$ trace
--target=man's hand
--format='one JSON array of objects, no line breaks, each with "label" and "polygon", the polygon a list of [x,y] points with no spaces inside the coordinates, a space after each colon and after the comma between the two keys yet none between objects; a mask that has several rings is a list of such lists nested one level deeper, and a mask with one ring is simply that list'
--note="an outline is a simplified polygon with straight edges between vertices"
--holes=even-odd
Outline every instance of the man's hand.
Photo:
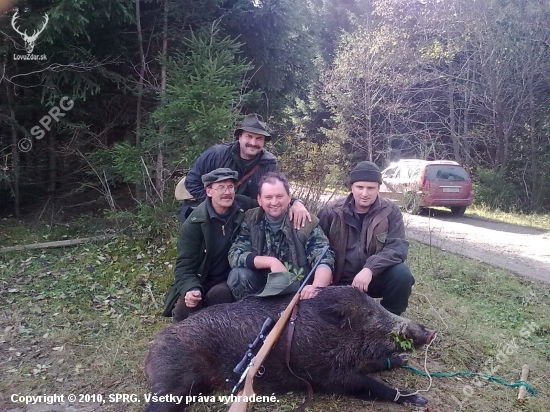
[{"label": "man's hand", "polygon": [[302,203],[298,201],[294,201],[293,205],[289,208],[289,218],[294,224],[294,228],[298,230],[306,225],[306,220],[312,221],[310,213],[308,211]]},{"label": "man's hand", "polygon": [[365,292],[369,291],[368,290],[368,287],[372,279],[373,274],[371,270],[367,268],[363,268],[354,278],[354,279],[351,285],[358,288]]},{"label": "man's hand", "polygon": [[268,269],[272,272],[286,272],[287,270],[283,263],[278,260],[278,259],[274,257],[264,256],[256,256],[254,259],[254,265],[256,269]]},{"label": "man's hand", "polygon": [[309,299],[314,297],[320,292],[321,288],[329,286],[332,282],[332,273],[329,267],[325,265],[320,265],[317,269],[315,273],[314,279],[312,284],[304,286],[300,295],[300,299]]},{"label": "man's hand", "polygon": [[320,288],[313,285],[305,285],[300,294],[300,298],[301,300],[308,299],[315,297],[319,293],[320,289]]},{"label": "man's hand", "polygon": [[270,272],[284,272],[288,271],[288,270],[283,263],[278,260],[278,259],[273,257],[270,264]]},{"label": "man's hand", "polygon": [[187,307],[192,308],[192,307],[196,307],[198,303],[202,300],[202,295],[200,290],[191,290],[186,293],[184,297],[184,301]]}]

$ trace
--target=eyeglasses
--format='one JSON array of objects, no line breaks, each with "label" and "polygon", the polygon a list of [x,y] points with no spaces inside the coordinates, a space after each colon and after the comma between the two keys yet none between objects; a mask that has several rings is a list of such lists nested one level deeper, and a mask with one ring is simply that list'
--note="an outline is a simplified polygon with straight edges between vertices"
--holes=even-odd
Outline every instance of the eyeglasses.
[{"label": "eyeglasses", "polygon": [[224,186],[226,185],[221,185],[219,186],[215,187],[217,188],[212,187],[212,190],[214,190],[218,192],[223,194],[224,193],[227,191],[229,191],[231,193],[235,192],[235,186],[233,185]]}]

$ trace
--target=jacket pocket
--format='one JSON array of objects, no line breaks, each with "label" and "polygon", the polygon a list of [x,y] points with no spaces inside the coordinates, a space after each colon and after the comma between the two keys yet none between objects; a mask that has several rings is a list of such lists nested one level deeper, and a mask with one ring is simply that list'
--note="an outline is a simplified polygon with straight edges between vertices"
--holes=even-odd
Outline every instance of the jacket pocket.
[{"label": "jacket pocket", "polygon": [[384,232],[379,234],[376,236],[376,252],[374,253],[379,253],[383,248],[386,242],[388,232]]}]

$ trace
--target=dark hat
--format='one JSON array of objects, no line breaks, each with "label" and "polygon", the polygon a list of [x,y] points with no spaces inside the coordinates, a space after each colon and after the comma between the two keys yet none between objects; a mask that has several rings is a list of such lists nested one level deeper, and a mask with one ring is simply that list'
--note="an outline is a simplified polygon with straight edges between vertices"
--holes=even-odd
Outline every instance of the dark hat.
[{"label": "dark hat", "polygon": [[372,162],[368,161],[363,161],[358,163],[351,173],[350,178],[350,184],[360,181],[371,182],[377,182],[382,184],[382,178],[380,170],[376,164]]},{"label": "dark hat", "polygon": [[237,138],[239,137],[241,131],[247,131],[253,133],[260,134],[264,136],[266,141],[271,140],[271,136],[267,130],[266,126],[261,116],[257,114],[248,114],[243,120],[240,127],[234,131],[234,137]]},{"label": "dark hat", "polygon": [[228,168],[219,168],[201,176],[201,178],[205,188],[206,187],[216,182],[217,182],[229,179],[238,180],[238,172],[232,170]]}]

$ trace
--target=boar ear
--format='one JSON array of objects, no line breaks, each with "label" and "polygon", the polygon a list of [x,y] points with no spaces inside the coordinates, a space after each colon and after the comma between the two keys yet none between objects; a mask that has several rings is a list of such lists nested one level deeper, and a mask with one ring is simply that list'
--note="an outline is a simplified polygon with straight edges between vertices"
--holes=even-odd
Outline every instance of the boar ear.
[{"label": "boar ear", "polygon": [[347,305],[343,303],[339,302],[327,306],[320,310],[319,314],[322,320],[332,325],[334,325],[340,328],[344,328],[348,327],[351,328],[354,326],[355,322],[353,310]]}]

